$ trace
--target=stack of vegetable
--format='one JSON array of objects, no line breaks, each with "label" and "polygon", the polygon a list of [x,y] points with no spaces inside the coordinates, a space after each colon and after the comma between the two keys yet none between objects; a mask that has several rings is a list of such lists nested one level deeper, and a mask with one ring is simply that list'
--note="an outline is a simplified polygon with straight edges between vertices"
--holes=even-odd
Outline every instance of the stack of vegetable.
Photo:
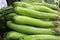
[{"label": "stack of vegetable", "polygon": [[60,23],[59,20],[60,22],[60,17],[59,12],[55,9],[57,9],[57,6],[52,4],[44,3],[35,3],[31,4],[30,2],[30,4],[25,2],[14,2],[12,6],[13,7],[12,10],[13,12],[8,13],[8,15],[6,17],[8,21],[7,22],[8,29],[9,28],[14,31],[10,31],[4,34],[4,36],[3,40],[60,40],[60,36],[57,35],[60,35],[59,27]]}]

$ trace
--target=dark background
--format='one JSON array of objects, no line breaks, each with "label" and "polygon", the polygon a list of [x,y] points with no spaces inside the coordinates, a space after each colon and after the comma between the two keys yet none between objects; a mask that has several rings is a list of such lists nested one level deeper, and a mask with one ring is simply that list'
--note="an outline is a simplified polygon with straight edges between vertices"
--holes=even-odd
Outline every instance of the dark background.
[{"label": "dark background", "polygon": [[14,2],[19,1],[21,0],[6,0],[8,5],[12,4]]}]

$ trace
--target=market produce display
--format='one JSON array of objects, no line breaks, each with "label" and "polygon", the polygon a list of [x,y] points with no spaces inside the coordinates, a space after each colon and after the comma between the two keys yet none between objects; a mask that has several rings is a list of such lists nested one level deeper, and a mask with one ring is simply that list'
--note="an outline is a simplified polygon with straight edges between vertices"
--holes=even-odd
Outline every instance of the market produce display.
[{"label": "market produce display", "polygon": [[[51,34],[56,33],[51,29],[38,28],[31,26],[23,25],[19,25],[15,24],[10,21],[7,22],[8,27],[17,31],[20,32],[28,34]],[[23,28],[23,29],[22,30],[22,28]],[[46,32],[45,33],[45,31],[46,31]]]},{"label": "market produce display", "polygon": [[[57,8],[58,6],[53,4],[49,4],[44,2],[45,3],[40,3],[42,2],[41,0],[39,4],[39,2],[36,2],[30,3],[23,1],[25,2],[15,2],[11,5],[6,8],[2,8],[4,9],[0,10],[0,14],[1,12],[3,15],[1,16],[0,17],[4,16],[5,15],[7,28],[10,29],[8,32],[4,33],[3,38],[3,40],[60,40],[60,36],[57,35],[60,35],[60,28],[59,30],[60,26],[60,14],[57,10]],[[5,14],[4,14],[3,13],[7,13]]]},{"label": "market produce display", "polygon": [[[14,31],[10,31],[10,32],[5,33],[4,38],[3,40],[16,40],[20,38],[22,36],[23,36],[25,35]],[[16,35],[15,36],[15,34],[16,34]]]},{"label": "market produce display", "polygon": [[[28,8],[33,9],[37,11],[50,13],[59,13],[57,11],[53,10],[50,8],[46,6],[41,6],[42,4],[39,6],[40,5],[35,5],[31,4],[33,5],[23,2],[16,2],[15,1],[14,6],[18,6]],[[53,6],[55,7],[57,5]],[[36,4],[37,4],[37,3],[36,2]],[[45,3],[44,2],[44,4],[45,4]],[[56,8],[57,8],[58,7],[56,7]]]},{"label": "market produce display", "polygon": [[22,40],[23,40],[24,37],[24,40],[60,40],[60,37],[52,35],[33,35],[29,36],[25,36],[19,39]]},{"label": "market produce display", "polygon": [[15,7],[14,10],[16,13],[24,16],[27,16],[39,19],[54,19],[52,18],[57,19],[57,16],[59,20],[59,15],[58,14],[54,14],[48,13],[40,12],[33,10],[25,8],[19,7]]},{"label": "market produce display", "polygon": [[49,7],[49,8],[53,9],[57,9],[57,6],[52,4],[44,3],[34,3],[31,5],[43,6]]}]

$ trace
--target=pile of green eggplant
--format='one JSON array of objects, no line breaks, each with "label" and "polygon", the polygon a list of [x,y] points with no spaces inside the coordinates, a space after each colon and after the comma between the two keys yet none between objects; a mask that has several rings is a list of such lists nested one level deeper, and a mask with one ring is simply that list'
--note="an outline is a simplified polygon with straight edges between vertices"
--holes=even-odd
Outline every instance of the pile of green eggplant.
[{"label": "pile of green eggplant", "polygon": [[[60,14],[57,10],[57,7],[59,6],[55,5],[46,3],[34,3],[20,2],[15,2],[10,6],[7,8],[11,10],[4,9],[7,11],[6,14],[7,12],[6,16],[6,20],[7,20],[6,24],[9,30],[10,28],[11,30],[11,31],[4,33],[3,38],[3,40],[60,40],[60,35],[59,37],[60,33]],[[2,11],[1,10],[1,12],[2,12]]]}]

